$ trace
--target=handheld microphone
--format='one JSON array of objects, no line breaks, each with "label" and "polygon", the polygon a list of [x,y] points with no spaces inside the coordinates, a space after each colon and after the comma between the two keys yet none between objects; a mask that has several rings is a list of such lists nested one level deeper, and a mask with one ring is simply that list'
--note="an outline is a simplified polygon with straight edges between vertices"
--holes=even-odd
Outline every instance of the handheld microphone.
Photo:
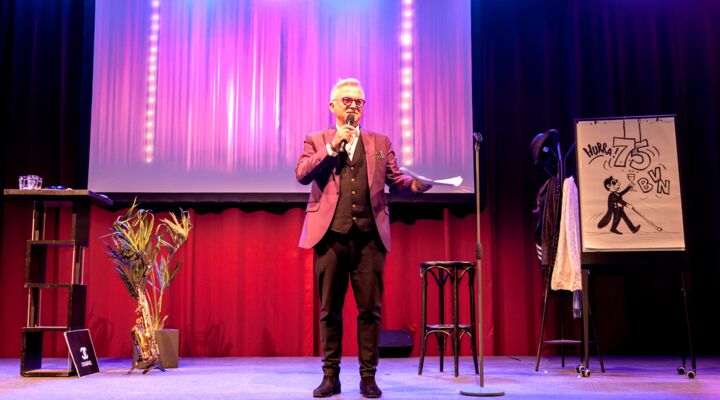
[{"label": "handheld microphone", "polygon": [[[345,124],[354,125],[355,121],[355,115],[353,114],[348,114],[346,117]],[[345,152],[346,141],[344,139],[340,144],[339,148],[339,152]]]}]

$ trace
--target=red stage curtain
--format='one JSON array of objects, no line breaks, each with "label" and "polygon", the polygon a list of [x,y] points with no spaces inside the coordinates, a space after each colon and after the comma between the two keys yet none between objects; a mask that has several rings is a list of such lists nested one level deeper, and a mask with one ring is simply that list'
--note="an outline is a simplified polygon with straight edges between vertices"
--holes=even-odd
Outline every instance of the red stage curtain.
[{"label": "red stage curtain", "polygon": [[[229,208],[217,213],[199,214],[191,210],[194,228],[181,256],[184,266],[167,293],[168,327],[181,329],[181,356],[310,356],[318,354],[317,305],[313,274],[312,251],[297,248],[297,243],[304,216],[303,209],[293,207],[280,215],[264,210],[250,212]],[[427,260],[458,259],[471,260],[475,257],[475,214],[457,216],[445,208],[441,218],[418,219],[411,223],[397,221],[392,223],[393,249],[386,260],[383,329],[407,329],[414,335],[416,356],[419,349],[421,288],[418,263]],[[497,264],[492,237],[492,221],[483,219],[484,259],[483,274],[485,337],[486,354],[531,354],[539,323],[540,277],[536,266],[509,268]],[[115,218],[122,213],[93,207],[90,246],[86,256],[85,282],[88,286],[87,320],[98,354],[104,357],[125,357],[130,355],[130,328],[134,320],[134,304],[106,256],[102,238]],[[0,330],[0,357],[19,357],[21,345],[21,328],[25,323],[27,294],[23,287],[25,242],[29,237],[30,207],[5,202],[0,289],[4,330]],[[354,301],[349,291],[344,314],[345,322],[344,355],[355,355],[357,351]],[[58,338],[49,341],[45,351],[46,356],[60,356],[65,348]],[[53,296],[45,296],[48,305],[42,314],[56,319],[64,313],[62,306],[49,304]],[[520,239],[515,249],[503,249],[511,261],[526,252]],[[430,291],[429,319],[437,317],[436,292]],[[429,355],[438,354],[432,338],[428,345]],[[468,319],[468,307],[461,307],[462,319]],[[463,354],[469,354],[469,342],[464,339]],[[467,304],[468,293],[464,290],[462,304]],[[448,297],[446,315],[450,315],[450,302]],[[54,268],[61,268],[60,263],[53,261]]]}]

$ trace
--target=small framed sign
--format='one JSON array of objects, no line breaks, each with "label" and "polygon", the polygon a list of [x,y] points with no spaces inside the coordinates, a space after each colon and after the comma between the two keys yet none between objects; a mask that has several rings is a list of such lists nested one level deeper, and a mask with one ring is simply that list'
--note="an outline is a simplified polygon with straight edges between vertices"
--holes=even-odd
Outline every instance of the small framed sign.
[{"label": "small framed sign", "polygon": [[99,372],[99,368],[96,355],[94,350],[94,346],[88,329],[75,330],[64,332],[65,338],[74,367],[80,377]]}]

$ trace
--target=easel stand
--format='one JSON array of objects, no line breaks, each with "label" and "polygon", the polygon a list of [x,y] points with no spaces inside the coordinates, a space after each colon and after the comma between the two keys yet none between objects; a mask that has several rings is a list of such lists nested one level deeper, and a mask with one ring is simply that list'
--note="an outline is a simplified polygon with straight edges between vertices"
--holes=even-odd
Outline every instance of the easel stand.
[{"label": "easel stand", "polygon": [[[676,369],[677,373],[692,379],[696,377],[696,358],[692,342],[692,335],[688,303],[688,295],[689,269],[687,253],[683,251],[663,251],[659,252],[635,252],[613,253],[582,253],[582,278],[583,312],[584,365],[588,372],[588,377],[590,368],[588,348],[589,340],[588,332],[590,323],[589,312],[589,277],[595,271],[611,274],[621,274],[620,268],[626,270],[630,268],[651,273],[658,270],[666,271],[671,270],[679,272],[681,280],[681,299],[683,306],[687,338],[687,347],[683,350],[681,366]],[[691,359],[691,369],[687,370],[686,361],[688,351]]]}]

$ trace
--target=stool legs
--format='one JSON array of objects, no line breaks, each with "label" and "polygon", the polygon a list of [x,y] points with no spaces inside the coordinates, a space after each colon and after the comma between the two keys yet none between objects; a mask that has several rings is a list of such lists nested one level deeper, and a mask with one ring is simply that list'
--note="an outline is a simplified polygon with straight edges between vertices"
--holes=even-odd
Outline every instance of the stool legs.
[{"label": "stool legs", "polygon": [[468,282],[470,298],[470,319],[472,328],[471,331],[471,347],[474,365],[476,374],[479,374],[477,344],[478,336],[476,336],[478,333],[476,321],[476,312],[474,284],[475,280],[475,269],[470,269]]},{"label": "stool legs", "polygon": [[[475,373],[479,375],[478,355],[477,346],[475,340],[478,333],[476,328],[474,278],[475,268],[454,267],[450,268],[444,267],[421,267],[420,273],[422,280],[422,304],[421,317],[422,333],[418,371],[418,375],[422,375],[427,347],[428,336],[435,336],[439,350],[439,371],[444,373],[444,354],[449,340],[453,355],[454,376],[459,376],[459,364],[461,337],[467,333],[471,338],[471,346]],[[468,273],[470,302],[470,325],[459,325],[459,288],[460,282],[466,273]],[[439,324],[427,324],[427,307],[428,273],[436,281],[438,288],[438,314]],[[445,284],[449,279],[452,283],[453,310],[452,323],[445,324]]]},{"label": "stool legs", "polygon": [[454,369],[454,373],[456,377],[458,376],[459,364],[460,339],[459,334],[459,311],[458,288],[458,274],[457,269],[453,269],[451,279],[452,279],[453,295],[453,335],[452,339],[453,345]]},{"label": "stool legs", "polygon": [[[438,270],[439,277],[435,277],[438,282],[439,310],[439,323],[444,325],[444,285],[447,278],[446,274],[443,269]],[[439,350],[439,368],[440,372],[444,372],[444,355],[446,347],[446,336],[443,334],[435,334],[436,338],[438,342]]]},{"label": "stool legs", "polygon": [[419,360],[418,375],[422,375],[422,372],[426,348],[427,332],[427,308],[426,310],[427,302],[427,274],[421,270],[422,286],[422,301],[421,322],[422,332],[421,339],[420,358]]}]

